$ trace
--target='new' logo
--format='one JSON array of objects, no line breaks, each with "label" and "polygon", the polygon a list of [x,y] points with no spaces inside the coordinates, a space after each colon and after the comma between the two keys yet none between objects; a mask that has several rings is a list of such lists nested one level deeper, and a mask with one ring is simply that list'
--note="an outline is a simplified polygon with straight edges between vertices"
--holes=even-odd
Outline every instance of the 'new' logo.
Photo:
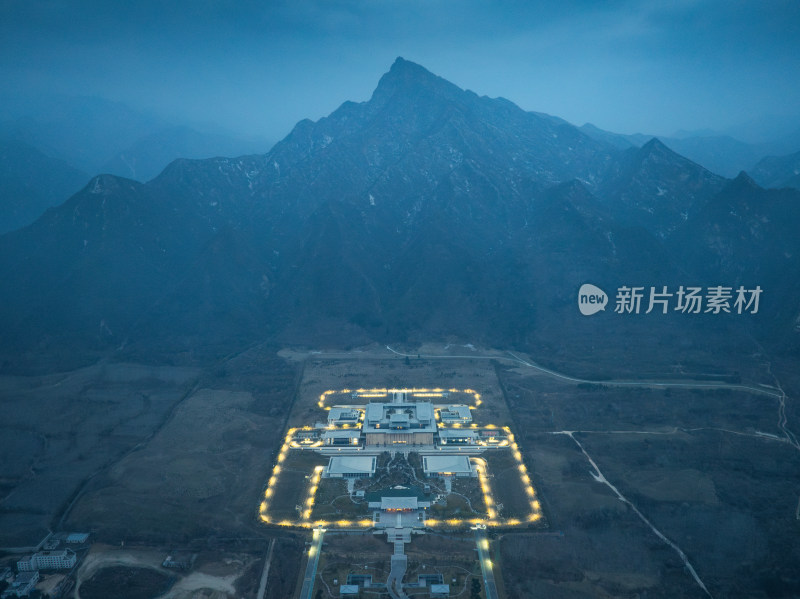
[{"label": "'new' logo", "polygon": [[582,285],[579,290],[578,297],[578,306],[582,314],[587,316],[595,314],[599,311],[604,310],[608,301],[608,297],[604,291],[594,285],[586,283]]}]

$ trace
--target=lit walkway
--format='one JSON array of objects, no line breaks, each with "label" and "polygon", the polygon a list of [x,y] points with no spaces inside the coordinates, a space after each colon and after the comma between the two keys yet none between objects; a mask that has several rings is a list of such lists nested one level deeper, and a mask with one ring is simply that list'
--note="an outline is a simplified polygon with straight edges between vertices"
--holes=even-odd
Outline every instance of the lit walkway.
[{"label": "lit walkway", "polygon": [[498,599],[498,595],[493,570],[493,566],[488,553],[489,545],[485,530],[475,530],[476,545],[478,549],[479,559],[483,576],[484,588],[487,599]]},{"label": "lit walkway", "polygon": [[312,599],[312,594],[314,587],[315,578],[324,535],[325,529],[319,529],[313,530],[313,540],[308,555],[308,560],[304,576],[303,583],[300,594],[300,599]]}]

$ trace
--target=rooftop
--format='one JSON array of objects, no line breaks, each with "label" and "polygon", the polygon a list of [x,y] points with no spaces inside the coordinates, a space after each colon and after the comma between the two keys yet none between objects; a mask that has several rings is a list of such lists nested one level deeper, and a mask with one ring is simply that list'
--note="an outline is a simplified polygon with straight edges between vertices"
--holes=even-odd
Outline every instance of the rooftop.
[{"label": "rooftop", "polygon": [[364,473],[373,474],[376,466],[376,458],[372,456],[335,456],[330,458],[327,472],[335,474],[362,474]]},{"label": "rooftop", "polygon": [[443,472],[456,473],[472,473],[472,469],[468,456],[456,455],[431,455],[429,456],[422,456],[424,469],[425,473],[439,473]]}]

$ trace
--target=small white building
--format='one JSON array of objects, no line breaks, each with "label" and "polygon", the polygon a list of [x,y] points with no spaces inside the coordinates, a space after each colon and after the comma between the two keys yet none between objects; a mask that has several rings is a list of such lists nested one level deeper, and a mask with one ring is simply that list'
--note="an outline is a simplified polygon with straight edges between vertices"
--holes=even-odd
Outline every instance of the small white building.
[{"label": "small white building", "polygon": [[328,413],[328,425],[336,425],[349,424],[354,425],[358,424],[362,412],[359,410],[354,408],[338,406],[334,406]]},{"label": "small white building", "polygon": [[451,429],[440,428],[438,432],[440,443],[443,445],[473,445],[477,443],[478,438],[478,434],[475,430],[457,428]]}]

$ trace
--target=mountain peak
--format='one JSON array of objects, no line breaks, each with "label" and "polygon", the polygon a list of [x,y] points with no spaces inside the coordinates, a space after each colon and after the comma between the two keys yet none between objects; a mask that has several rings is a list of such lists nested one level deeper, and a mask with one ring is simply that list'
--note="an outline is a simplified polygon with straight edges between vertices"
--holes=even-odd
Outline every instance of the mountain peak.
[{"label": "mountain peak", "polygon": [[656,153],[661,153],[668,152],[671,154],[675,153],[671,150],[662,142],[656,137],[654,137],[641,147],[641,153],[645,154]]},{"label": "mountain peak", "polygon": [[457,94],[464,93],[459,87],[432,73],[418,64],[398,57],[394,62],[388,72],[382,76],[373,95],[373,99],[389,97],[400,91],[421,90],[438,95]]},{"label": "mountain peak", "polygon": [[750,177],[745,171],[740,171],[740,173],[731,181],[727,187],[727,189],[742,190],[751,190],[762,189],[755,180]]}]

